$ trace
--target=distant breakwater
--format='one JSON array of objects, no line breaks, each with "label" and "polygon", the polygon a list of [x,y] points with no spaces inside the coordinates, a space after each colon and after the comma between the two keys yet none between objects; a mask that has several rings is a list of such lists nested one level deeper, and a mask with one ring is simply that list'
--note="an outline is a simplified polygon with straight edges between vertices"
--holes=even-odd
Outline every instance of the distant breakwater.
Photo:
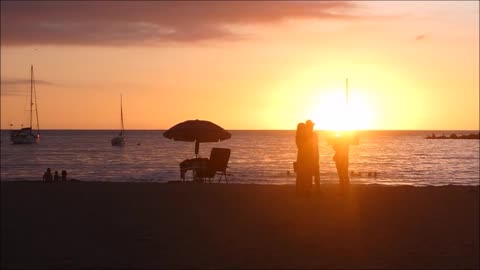
[{"label": "distant breakwater", "polygon": [[427,136],[426,139],[480,139],[480,133],[474,134],[474,133],[466,135],[461,135],[459,136],[454,133],[453,133],[449,136],[444,136],[446,135],[438,136],[434,135],[436,134],[432,134],[432,136]]}]

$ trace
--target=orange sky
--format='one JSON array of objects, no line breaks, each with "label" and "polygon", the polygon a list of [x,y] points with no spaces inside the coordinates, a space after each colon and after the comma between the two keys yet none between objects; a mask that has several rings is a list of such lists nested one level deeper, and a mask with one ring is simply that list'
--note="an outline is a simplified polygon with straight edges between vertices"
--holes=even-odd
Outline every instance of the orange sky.
[{"label": "orange sky", "polygon": [[363,129],[479,129],[479,3],[475,1],[461,2],[390,2],[233,2],[86,2],[1,3],[1,129],[8,129],[11,122],[16,126],[27,122],[25,97],[29,90],[29,67],[34,64],[41,129],[118,129],[120,125],[119,93],[123,93],[125,129],[166,129],[186,119],[208,119],[227,129],[295,129],[298,122],[311,118],[316,122],[316,129],[338,128],[344,108],[345,77],[350,81],[350,126]]}]

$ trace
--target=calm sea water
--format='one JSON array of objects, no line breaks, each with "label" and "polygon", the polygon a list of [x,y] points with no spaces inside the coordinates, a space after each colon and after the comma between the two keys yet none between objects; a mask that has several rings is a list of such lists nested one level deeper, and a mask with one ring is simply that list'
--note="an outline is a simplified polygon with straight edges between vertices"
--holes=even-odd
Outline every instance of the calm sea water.
[{"label": "calm sea water", "polygon": [[[125,147],[111,147],[110,141],[118,131],[101,131],[47,130],[41,132],[41,142],[37,145],[11,145],[7,129],[1,132],[1,181],[30,180],[41,180],[42,175],[47,167],[60,171],[66,169],[71,178],[87,181],[165,182],[171,180],[179,180],[178,164],[184,159],[194,157],[194,143],[169,141],[162,136],[163,131],[126,131],[128,143]],[[444,185],[448,184],[471,185],[479,185],[480,165],[479,153],[480,147],[480,140],[425,140],[425,136],[430,135],[432,131],[372,131],[362,133],[359,145],[350,147],[350,170],[368,172],[377,172],[376,178],[367,175],[350,178],[353,183],[376,184]],[[200,155],[208,158],[211,147],[226,147],[232,150],[228,171],[229,182],[236,183],[280,184],[295,184],[295,176],[291,164],[296,159],[295,131],[231,131],[232,139],[217,143],[200,143]],[[322,132],[318,132],[319,140],[321,180],[325,183],[337,183],[336,167],[332,159],[333,151],[326,141]],[[474,133],[474,131],[445,131],[446,136],[454,132],[458,135]],[[442,131],[433,131],[440,136]]]}]

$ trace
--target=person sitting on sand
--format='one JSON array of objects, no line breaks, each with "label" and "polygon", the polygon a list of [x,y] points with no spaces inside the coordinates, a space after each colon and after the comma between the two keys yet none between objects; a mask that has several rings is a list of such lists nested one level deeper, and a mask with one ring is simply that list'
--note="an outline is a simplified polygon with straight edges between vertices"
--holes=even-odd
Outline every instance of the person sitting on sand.
[{"label": "person sitting on sand", "polygon": [[46,171],[43,175],[43,181],[46,182],[51,182],[53,180],[52,177],[51,169],[49,168],[48,167]]},{"label": "person sitting on sand", "polygon": [[55,182],[58,182],[60,179],[60,175],[59,177],[58,171],[55,171],[53,178],[54,183]]},{"label": "person sitting on sand", "polygon": [[61,175],[61,180],[63,181],[67,181],[67,171],[66,170],[62,170]]}]

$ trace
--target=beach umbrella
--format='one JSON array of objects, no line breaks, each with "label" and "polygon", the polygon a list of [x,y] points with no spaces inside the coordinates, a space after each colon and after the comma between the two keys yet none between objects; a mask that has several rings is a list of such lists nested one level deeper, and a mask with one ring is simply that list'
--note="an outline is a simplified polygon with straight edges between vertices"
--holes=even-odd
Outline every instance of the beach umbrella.
[{"label": "beach umbrella", "polygon": [[221,127],[209,121],[196,119],[198,120],[188,120],[180,123],[172,127],[163,133],[164,138],[172,139],[176,141],[182,141],[195,142],[195,155],[198,155],[199,147],[199,143],[206,142],[217,142],[231,138],[231,134],[225,130]]}]

